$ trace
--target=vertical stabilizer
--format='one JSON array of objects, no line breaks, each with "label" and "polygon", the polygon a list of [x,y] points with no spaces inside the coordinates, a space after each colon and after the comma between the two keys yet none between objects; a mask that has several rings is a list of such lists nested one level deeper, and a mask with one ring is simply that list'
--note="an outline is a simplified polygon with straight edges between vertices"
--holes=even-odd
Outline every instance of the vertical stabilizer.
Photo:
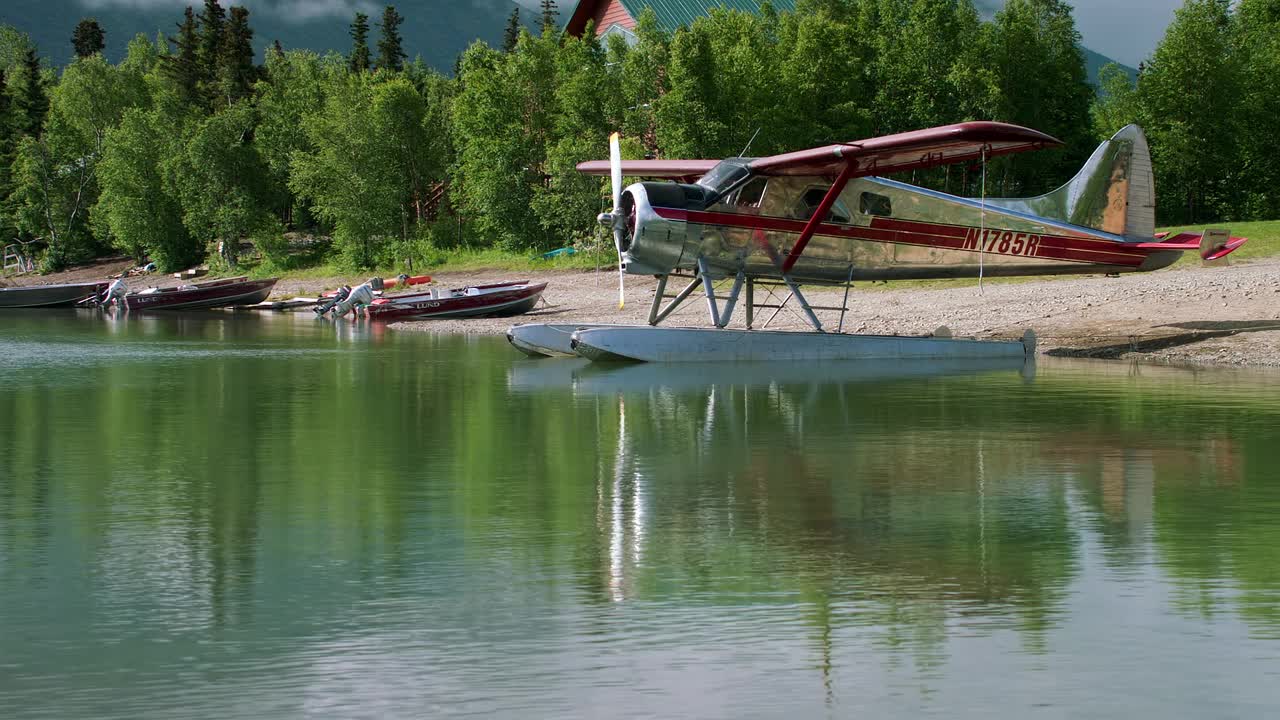
[{"label": "vertical stabilizer", "polygon": [[1035,198],[987,200],[989,204],[1029,213],[1122,236],[1131,241],[1150,241],[1155,232],[1155,195],[1153,171],[1149,148],[1144,134],[1138,125],[1128,125],[1098,147],[1078,174],[1063,186],[1047,194]]}]

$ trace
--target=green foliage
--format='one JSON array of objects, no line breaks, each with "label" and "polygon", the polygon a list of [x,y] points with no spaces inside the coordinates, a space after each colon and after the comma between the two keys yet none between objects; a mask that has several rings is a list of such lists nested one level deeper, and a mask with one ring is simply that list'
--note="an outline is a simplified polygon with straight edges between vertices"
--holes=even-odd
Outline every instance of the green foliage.
[{"label": "green foliage", "polygon": [[85,58],[97,53],[101,53],[105,46],[105,33],[95,18],[85,18],[78,23],[72,35],[72,44],[76,57]]},{"label": "green foliage", "polygon": [[106,147],[99,169],[102,191],[95,215],[109,227],[111,239],[115,247],[140,262],[149,256],[164,272],[187,268],[202,257],[201,244],[190,236],[182,220],[182,208],[167,189],[161,168],[169,153],[176,151],[172,125],[159,110],[146,111],[135,107],[127,111],[119,125],[108,132]]},{"label": "green foliage", "polygon": [[8,240],[16,232],[11,201],[13,191],[12,168],[16,155],[18,134],[11,109],[11,100],[7,90],[6,72],[0,68],[0,241]]},{"label": "green foliage", "polygon": [[513,9],[511,14],[508,19],[508,23],[504,31],[502,50],[505,54],[514,51],[519,38],[521,27],[519,17],[519,8],[518,6]]},{"label": "green foliage", "polygon": [[41,133],[49,108],[49,101],[39,59],[34,47],[29,47],[26,51],[11,78],[10,83],[17,130],[21,133],[30,136],[37,136]]},{"label": "green foliage", "polygon": [[172,82],[184,104],[193,105],[199,101],[201,74],[199,55],[199,40],[194,12],[190,6],[184,10],[184,20],[178,26],[178,35],[169,40],[176,48],[176,53],[167,56],[163,67],[166,75]]},{"label": "green foliage", "polygon": [[995,167],[995,177],[999,178],[998,194],[1009,196],[1034,195],[1051,190],[1077,171],[1092,149],[1093,133],[1088,109],[1094,92],[1085,74],[1085,63],[1070,6],[1061,0],[1009,0],[988,30],[988,44],[994,60],[997,90],[995,119],[1038,129],[1063,141],[1065,149],[1036,158],[1011,157],[1001,160]]},{"label": "green foliage", "polygon": [[98,194],[97,165],[105,149],[107,132],[119,122],[127,109],[145,105],[148,100],[142,75],[127,65],[111,66],[98,53],[76,61],[69,66],[52,94],[48,120],[40,137],[26,137],[19,152],[19,160],[15,167],[17,216],[20,229],[46,242],[51,268],[91,258],[101,244],[90,232],[88,210],[96,202]]},{"label": "green foliage", "polygon": [[166,173],[183,209],[183,221],[191,235],[202,242],[219,244],[220,256],[231,268],[236,265],[240,241],[271,219],[266,200],[267,168],[251,139],[257,112],[247,103],[239,103],[194,125],[188,132],[180,152],[166,162]]},{"label": "green foliage", "polygon": [[333,77],[322,111],[306,118],[303,123],[310,149],[295,151],[291,157],[290,189],[309,201],[315,214],[335,226],[335,244],[349,267],[371,267],[378,259],[379,247],[394,237],[406,238],[420,201],[425,197],[429,180],[442,161],[422,119],[428,114],[425,101],[413,84],[400,77],[383,82],[364,74]]},{"label": "green foliage", "polygon": [[376,67],[381,70],[387,70],[393,72],[398,72],[402,70],[407,56],[403,50],[399,27],[405,19],[399,14],[394,6],[389,5],[385,7],[380,24],[381,37],[378,43],[378,58]]},{"label": "green foliage", "polygon": [[1140,109],[1135,84],[1126,71],[1116,64],[1112,63],[1103,67],[1099,74],[1099,85],[1100,93],[1092,109],[1095,132],[1099,140],[1107,139],[1126,125],[1138,122]]},{"label": "green foliage", "polygon": [[351,28],[350,33],[353,43],[348,66],[351,72],[364,72],[370,69],[370,51],[368,45],[368,37],[369,29],[368,18],[367,14],[356,12]]},{"label": "green foliage", "polygon": [[248,23],[248,10],[239,6],[231,8],[230,19],[226,26],[218,64],[218,83],[220,91],[219,100],[228,106],[249,95],[258,73],[254,60],[254,52],[252,46],[253,32]]},{"label": "green foliage", "polygon": [[1153,161],[1157,174],[1157,201],[1163,222],[1189,222],[1232,215],[1230,179],[1237,167],[1237,115],[1230,111],[1241,96],[1242,78],[1239,55],[1232,51],[1232,19],[1228,0],[1186,0],[1139,79],[1140,119],[1151,140]]}]

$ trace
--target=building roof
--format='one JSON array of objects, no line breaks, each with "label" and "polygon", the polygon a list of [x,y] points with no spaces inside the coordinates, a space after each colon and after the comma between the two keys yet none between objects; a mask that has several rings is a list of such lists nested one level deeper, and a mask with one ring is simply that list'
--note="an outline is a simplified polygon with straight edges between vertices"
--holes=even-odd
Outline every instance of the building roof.
[{"label": "building roof", "polygon": [[[637,19],[647,6],[654,10],[659,26],[666,31],[674,31],[677,27],[690,25],[696,18],[707,15],[716,7],[755,13],[759,11],[763,0],[617,0],[633,19]],[[566,27],[571,34],[580,34],[588,20],[596,14],[597,9],[609,0],[581,0]],[[776,11],[795,11],[795,0],[770,0]]]}]

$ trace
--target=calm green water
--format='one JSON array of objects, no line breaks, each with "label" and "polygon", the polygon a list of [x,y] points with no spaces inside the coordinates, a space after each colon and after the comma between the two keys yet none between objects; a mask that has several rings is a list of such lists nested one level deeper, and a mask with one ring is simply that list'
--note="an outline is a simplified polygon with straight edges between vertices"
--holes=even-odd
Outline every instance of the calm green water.
[{"label": "calm green water", "polygon": [[295,316],[161,316],[120,320],[44,312],[0,317],[0,716],[5,718],[546,717],[981,717],[1264,718],[1280,712],[1280,376],[1044,362],[1033,375],[1014,368],[891,366],[694,368],[632,366],[602,370],[570,361],[526,361],[499,339],[382,332]]}]

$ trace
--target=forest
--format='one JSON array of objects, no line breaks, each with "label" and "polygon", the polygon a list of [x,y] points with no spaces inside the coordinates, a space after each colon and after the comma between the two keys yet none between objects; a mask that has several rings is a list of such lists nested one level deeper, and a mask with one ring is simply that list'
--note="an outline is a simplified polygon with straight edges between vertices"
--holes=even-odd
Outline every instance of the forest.
[{"label": "forest", "polygon": [[374,21],[362,13],[352,18],[350,52],[321,54],[273,45],[258,55],[248,9],[207,0],[176,18],[170,34],[134,37],[124,60],[112,65],[101,56],[105,28],[86,17],[69,37],[76,59],[55,70],[17,27],[0,26],[0,239],[16,238],[40,248],[41,269],[50,271],[105,255],[125,254],[171,271],[206,260],[234,268],[244,246],[281,271],[318,255],[351,270],[411,261],[423,264],[458,246],[524,253],[598,242],[594,218],[607,204],[605,184],[574,171],[577,162],[606,157],[609,132],[622,132],[624,158],[756,156],[972,119],[1007,121],[1041,130],[1063,140],[1065,148],[992,161],[985,174],[963,166],[923,172],[904,179],[956,193],[1019,196],[1045,192],[1072,176],[1098,142],[1129,122],[1140,122],[1152,143],[1161,224],[1280,218],[1280,173],[1268,145],[1280,129],[1280,0],[1187,0],[1135,82],[1115,65],[1089,79],[1071,9],[1064,0],[1010,0],[991,22],[982,21],[970,0],[800,0],[796,12],[718,10],[670,34],[660,29],[650,11],[641,16],[631,44],[618,35],[571,37],[560,31],[553,3],[545,3],[538,33],[530,33],[513,14],[501,48],[473,43],[446,76],[409,57],[412,48],[398,30],[405,18],[391,5]]}]

